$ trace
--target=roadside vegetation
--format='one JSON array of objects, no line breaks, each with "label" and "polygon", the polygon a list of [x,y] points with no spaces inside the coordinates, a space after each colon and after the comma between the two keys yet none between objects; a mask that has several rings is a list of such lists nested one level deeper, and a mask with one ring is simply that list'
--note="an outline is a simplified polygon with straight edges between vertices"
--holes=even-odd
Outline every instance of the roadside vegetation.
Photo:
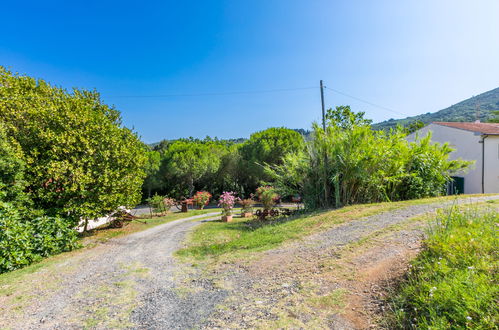
[{"label": "roadside vegetation", "polygon": [[98,92],[74,89],[70,92],[41,80],[13,73],[0,66],[0,273],[23,267],[44,257],[73,249],[78,246],[74,229],[80,222],[106,215],[117,210],[119,206],[133,207],[141,200],[140,191],[144,176],[145,147],[134,132],[122,126],[120,112],[102,103]]},{"label": "roadside vegetation", "polygon": [[177,251],[177,255],[185,260],[200,260],[214,261],[221,260],[226,261],[250,255],[253,252],[268,250],[276,247],[283,243],[293,240],[297,240],[308,235],[325,230],[335,225],[356,219],[373,215],[413,205],[451,201],[455,196],[442,197],[389,203],[376,203],[348,206],[334,210],[326,210],[306,211],[287,217],[271,218],[267,220],[259,220],[255,217],[251,218],[234,218],[233,222],[212,221],[200,225],[190,234],[185,247]]},{"label": "roadside vegetation", "polygon": [[[71,250],[79,246],[75,228],[80,225],[86,231],[88,222],[96,218],[113,214],[123,207],[132,209],[141,201],[147,201],[154,212],[165,214],[178,202],[193,203],[201,209],[211,203],[225,206],[225,220],[230,221],[232,205],[228,207],[226,201],[246,200],[249,209],[253,201],[262,203],[264,207],[260,220],[277,215],[273,207],[281,200],[303,201],[309,213],[319,209],[338,208],[354,204],[385,202],[438,196],[443,194],[450,175],[467,167],[469,162],[447,159],[452,149],[447,145],[431,144],[429,138],[411,143],[405,141],[406,130],[401,128],[388,132],[375,132],[363,113],[354,113],[347,105],[328,110],[325,130],[315,123],[307,139],[297,130],[273,127],[253,134],[245,141],[219,140],[215,138],[165,140],[151,148],[142,143],[136,133],[122,125],[119,111],[103,103],[98,92],[76,89],[70,91],[51,85],[43,80],[17,74],[0,67],[0,229],[0,273],[23,267],[50,255]],[[209,248],[217,253],[234,249],[257,249],[261,246],[271,246],[313,230],[320,222],[303,225],[289,217],[288,221],[264,221],[223,225],[240,235],[232,244]],[[117,235],[118,230],[111,230],[108,235]]]},{"label": "roadside vegetation", "polygon": [[496,207],[488,209],[470,207],[465,209],[455,209],[440,212],[430,224],[428,235],[423,244],[423,250],[413,262],[410,272],[391,298],[392,313],[388,316],[388,323],[390,328],[453,329],[461,328],[478,329],[494,329],[499,323],[499,309],[497,304],[499,297],[499,284],[497,275],[499,271],[499,237],[497,233],[499,221],[499,213]]},{"label": "roadside vegetation", "polygon": [[[84,233],[79,237],[75,235],[74,238],[80,249],[66,253],[51,256],[42,260],[40,258],[36,260],[37,262],[28,265],[24,268],[2,274],[0,274],[0,295],[10,296],[21,290],[25,291],[23,282],[25,277],[37,272],[43,269],[45,273],[49,274],[68,258],[72,257],[100,243],[104,243],[109,239],[127,235],[144,230],[173,221],[194,216],[202,216],[210,213],[217,212],[217,210],[210,209],[206,210],[193,210],[187,213],[171,213],[163,216],[151,218],[140,218],[139,221],[133,221],[128,225],[121,228],[108,228],[108,224]],[[46,278],[44,282],[49,283],[51,278]]]}]

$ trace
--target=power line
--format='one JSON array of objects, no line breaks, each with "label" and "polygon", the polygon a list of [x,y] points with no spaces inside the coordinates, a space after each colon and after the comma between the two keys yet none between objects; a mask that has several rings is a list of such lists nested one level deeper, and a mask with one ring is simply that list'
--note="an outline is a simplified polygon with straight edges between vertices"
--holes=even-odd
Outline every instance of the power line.
[{"label": "power line", "polygon": [[338,90],[325,86],[324,88],[332,91],[345,96],[359,101],[370,105],[378,108],[382,109],[398,114],[406,116],[410,116],[410,115],[394,110],[390,108],[379,105],[363,99],[353,96]]},{"label": "power line", "polygon": [[128,95],[106,96],[109,98],[152,98],[175,97],[184,97],[207,96],[215,96],[232,95],[255,94],[274,93],[304,90],[312,89],[316,89],[315,85],[314,87],[285,88],[281,89],[258,90],[242,91],[215,92],[201,93],[195,93],[175,94],[137,95]]},{"label": "power line", "polygon": [[[100,94],[104,98],[157,98],[180,97],[186,97],[209,96],[239,95],[257,94],[276,93],[304,90],[316,89],[315,85],[314,87],[283,88],[281,89],[256,90],[240,91],[214,92],[195,93],[163,94],[137,95],[113,95],[107,96]],[[32,96],[24,96],[4,97],[0,97],[0,99],[29,99],[33,98],[48,99],[55,99],[59,96],[42,96],[34,95]]]}]

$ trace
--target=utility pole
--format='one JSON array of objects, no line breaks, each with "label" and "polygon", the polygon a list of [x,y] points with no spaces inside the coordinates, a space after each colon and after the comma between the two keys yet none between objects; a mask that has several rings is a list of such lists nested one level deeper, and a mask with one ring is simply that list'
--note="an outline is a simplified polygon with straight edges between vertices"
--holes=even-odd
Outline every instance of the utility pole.
[{"label": "utility pole", "polygon": [[[325,207],[329,207],[329,189],[327,180],[328,176],[328,172],[327,165],[328,163],[327,150],[328,149],[324,148],[324,201]],[[326,143],[326,129],[325,112],[324,93],[324,89],[323,82],[324,81],[320,80],[321,106],[322,104],[322,123],[324,134],[324,143]]]},{"label": "utility pole", "polygon": [[323,80],[320,80],[320,89],[321,95],[322,113],[322,123],[324,132],[326,131],[325,116],[325,110],[324,95],[324,91]]}]

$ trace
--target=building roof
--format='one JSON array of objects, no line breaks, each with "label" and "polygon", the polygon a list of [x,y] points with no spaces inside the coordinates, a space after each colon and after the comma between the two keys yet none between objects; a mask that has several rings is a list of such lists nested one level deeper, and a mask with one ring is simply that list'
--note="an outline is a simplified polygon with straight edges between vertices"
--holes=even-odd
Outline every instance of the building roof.
[{"label": "building roof", "polygon": [[499,123],[490,123],[468,122],[432,122],[435,124],[455,128],[475,132],[487,135],[499,135]]}]

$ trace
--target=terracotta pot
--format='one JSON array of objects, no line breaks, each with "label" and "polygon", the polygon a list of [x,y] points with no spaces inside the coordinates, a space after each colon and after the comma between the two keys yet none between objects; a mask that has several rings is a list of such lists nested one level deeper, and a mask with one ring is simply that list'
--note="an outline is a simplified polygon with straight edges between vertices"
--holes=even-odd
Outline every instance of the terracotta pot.
[{"label": "terracotta pot", "polygon": [[240,215],[244,218],[247,218],[252,217],[253,213],[252,215],[252,212],[245,212]]},{"label": "terracotta pot", "polygon": [[222,216],[222,221],[225,222],[231,222],[233,218],[233,216],[231,215],[227,215],[229,216]]}]

